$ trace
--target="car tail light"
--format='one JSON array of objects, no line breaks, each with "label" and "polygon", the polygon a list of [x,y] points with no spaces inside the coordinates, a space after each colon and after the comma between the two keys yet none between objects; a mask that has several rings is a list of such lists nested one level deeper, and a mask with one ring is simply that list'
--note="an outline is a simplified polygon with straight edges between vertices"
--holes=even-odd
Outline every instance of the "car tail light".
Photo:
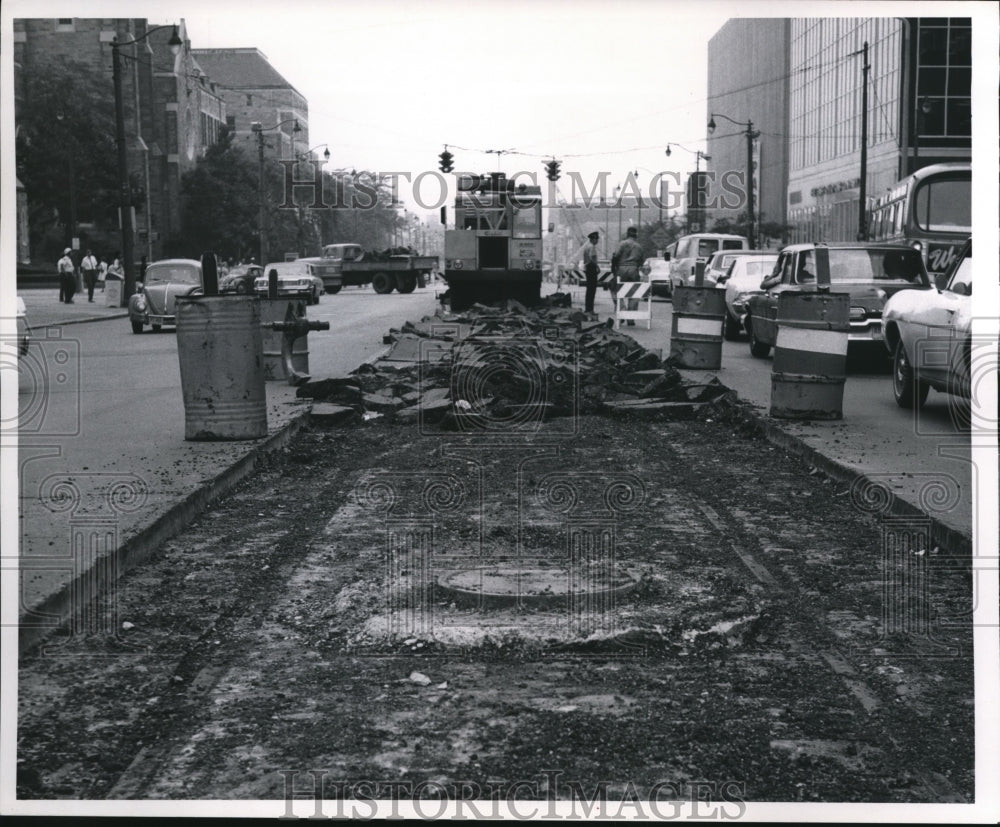
[{"label": "car tail light", "polygon": [[463,269],[464,265],[464,262],[460,259],[456,259],[458,260],[454,260],[453,265],[454,269]]}]

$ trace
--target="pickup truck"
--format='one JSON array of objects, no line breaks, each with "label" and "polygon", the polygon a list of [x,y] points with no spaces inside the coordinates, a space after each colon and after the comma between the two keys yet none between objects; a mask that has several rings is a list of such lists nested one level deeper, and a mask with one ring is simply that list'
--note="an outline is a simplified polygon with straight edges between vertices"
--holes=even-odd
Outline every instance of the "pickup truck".
[{"label": "pickup truck", "polygon": [[375,292],[381,294],[391,293],[394,289],[401,293],[411,293],[418,285],[424,288],[428,275],[439,266],[437,256],[418,256],[406,252],[394,253],[390,251],[375,253],[363,250],[360,245],[348,243],[324,245],[321,260],[328,266],[329,275],[322,275],[327,293],[337,293],[341,286],[359,286],[371,283]]}]

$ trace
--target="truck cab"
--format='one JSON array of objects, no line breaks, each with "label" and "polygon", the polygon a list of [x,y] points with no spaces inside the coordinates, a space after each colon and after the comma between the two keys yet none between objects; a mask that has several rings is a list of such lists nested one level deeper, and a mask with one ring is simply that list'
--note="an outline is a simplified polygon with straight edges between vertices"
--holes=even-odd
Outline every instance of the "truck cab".
[{"label": "truck cab", "polygon": [[332,259],[338,262],[358,262],[364,260],[364,250],[357,244],[346,243],[325,245],[322,250],[323,258]]}]

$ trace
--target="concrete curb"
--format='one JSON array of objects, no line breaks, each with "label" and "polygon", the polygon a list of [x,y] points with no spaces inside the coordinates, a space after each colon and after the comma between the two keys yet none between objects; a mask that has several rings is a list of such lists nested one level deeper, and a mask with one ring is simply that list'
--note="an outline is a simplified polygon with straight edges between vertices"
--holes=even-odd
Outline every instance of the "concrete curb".
[{"label": "concrete curb", "polygon": [[801,440],[750,410],[749,415],[760,425],[766,438],[771,444],[784,450],[791,454],[807,460],[836,482],[850,485],[854,488],[859,486],[875,488],[888,492],[887,502],[881,507],[871,510],[872,516],[916,518],[929,521],[931,542],[956,555],[973,555],[973,538],[956,529],[946,525],[938,519],[896,495],[874,480],[836,461],[824,456]]},{"label": "concrete curb", "polygon": [[39,324],[32,324],[31,330],[41,330],[52,327],[58,327],[75,324],[97,322],[128,317],[128,311],[124,311],[103,316],[99,316],[52,321]]},{"label": "concrete curb", "polygon": [[[117,547],[113,554],[115,570],[118,577],[133,569],[146,559],[162,544],[175,536],[188,526],[216,500],[230,491],[254,470],[260,459],[285,447],[296,433],[308,424],[312,405],[306,405],[285,424],[254,447],[236,462],[186,496],[146,527]],[[19,623],[19,652],[23,653],[65,625],[74,616],[73,595],[92,593],[101,585],[94,567],[68,582],[57,592],[31,608],[32,612],[58,617],[56,622],[42,626],[32,626]],[[106,558],[99,561],[104,565]]]}]

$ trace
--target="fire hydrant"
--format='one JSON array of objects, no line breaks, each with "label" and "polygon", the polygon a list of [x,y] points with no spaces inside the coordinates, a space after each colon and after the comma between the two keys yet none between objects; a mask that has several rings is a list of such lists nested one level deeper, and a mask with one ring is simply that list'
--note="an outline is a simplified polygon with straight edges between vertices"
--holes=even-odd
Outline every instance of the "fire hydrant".
[{"label": "fire hydrant", "polygon": [[270,323],[271,330],[283,333],[281,353],[282,360],[289,385],[297,386],[309,381],[310,375],[297,371],[293,363],[293,345],[296,340],[311,331],[330,330],[330,323],[326,321],[311,321],[303,317],[295,317],[290,306],[288,314],[284,321]]}]

